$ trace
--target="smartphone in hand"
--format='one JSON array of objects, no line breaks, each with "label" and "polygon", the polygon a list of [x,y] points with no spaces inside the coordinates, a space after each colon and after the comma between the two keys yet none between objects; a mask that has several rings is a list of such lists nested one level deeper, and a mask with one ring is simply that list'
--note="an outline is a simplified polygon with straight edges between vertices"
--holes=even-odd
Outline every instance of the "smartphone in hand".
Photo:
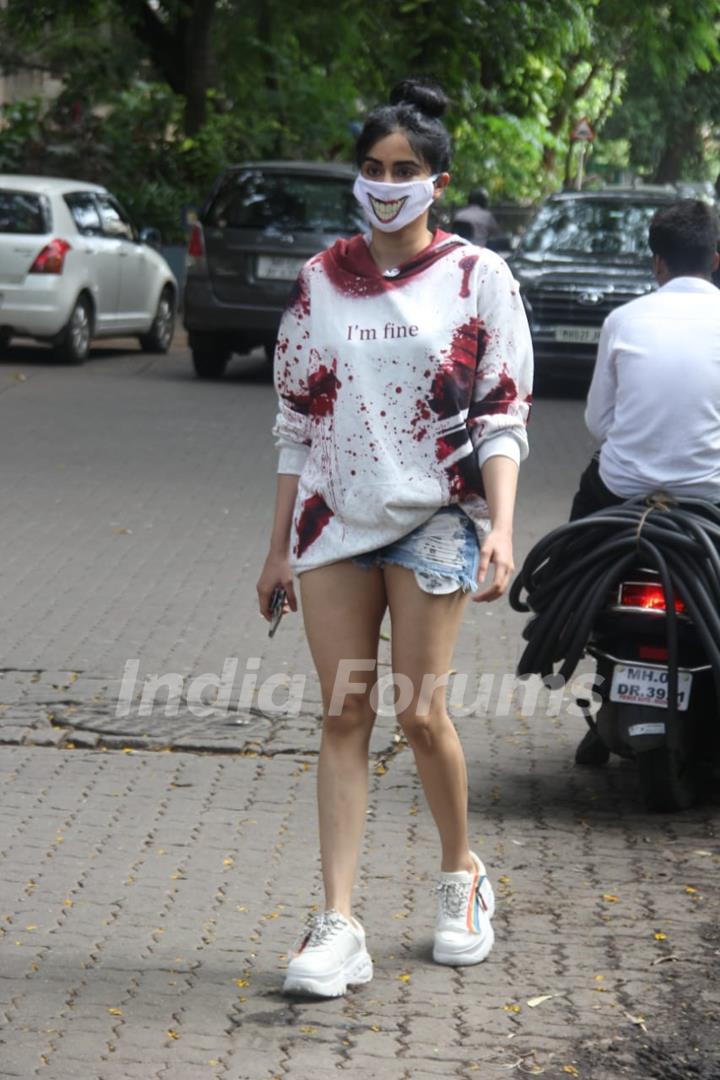
[{"label": "smartphone in hand", "polygon": [[286,590],[280,586],[276,586],[271,596],[270,605],[270,624],[268,634],[269,637],[273,637],[278,627],[284,613],[287,596]]}]

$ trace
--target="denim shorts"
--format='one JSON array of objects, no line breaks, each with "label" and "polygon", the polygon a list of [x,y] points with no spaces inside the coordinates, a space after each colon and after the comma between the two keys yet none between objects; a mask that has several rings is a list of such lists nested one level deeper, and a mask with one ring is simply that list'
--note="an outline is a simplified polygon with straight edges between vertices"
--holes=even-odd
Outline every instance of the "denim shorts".
[{"label": "denim shorts", "polygon": [[354,562],[366,569],[389,563],[399,565],[414,571],[417,583],[424,592],[437,595],[451,593],[459,589],[469,592],[477,591],[479,587],[476,578],[479,562],[480,548],[474,523],[465,512],[456,506],[442,507],[427,521],[401,539],[383,547],[353,557]]}]

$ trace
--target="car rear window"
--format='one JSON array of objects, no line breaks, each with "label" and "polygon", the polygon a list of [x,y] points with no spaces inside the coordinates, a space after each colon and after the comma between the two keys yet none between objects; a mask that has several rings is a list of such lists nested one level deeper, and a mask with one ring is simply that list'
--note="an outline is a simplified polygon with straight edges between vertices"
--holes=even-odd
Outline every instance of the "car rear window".
[{"label": "car rear window", "polygon": [[39,195],[19,191],[0,189],[0,233],[11,234],[45,234],[50,231],[49,215],[44,198]]},{"label": "car rear window", "polygon": [[578,199],[546,204],[540,211],[524,237],[522,247],[525,252],[574,255],[639,256],[650,256],[648,244],[648,229],[650,220],[661,203],[622,203],[618,201]]},{"label": "car rear window", "polygon": [[204,215],[204,223],[221,228],[246,228],[264,231],[356,232],[362,224],[350,181],[342,178],[290,173],[268,173],[261,170],[248,170],[226,175]]}]

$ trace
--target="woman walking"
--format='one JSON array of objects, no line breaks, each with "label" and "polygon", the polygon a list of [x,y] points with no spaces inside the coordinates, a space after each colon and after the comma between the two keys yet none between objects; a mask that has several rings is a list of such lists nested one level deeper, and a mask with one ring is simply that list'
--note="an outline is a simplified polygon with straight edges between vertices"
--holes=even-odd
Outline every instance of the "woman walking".
[{"label": "woman walking", "polygon": [[373,977],[364,931],[352,912],[352,893],[366,817],[369,743],[378,699],[373,694],[381,621],[390,609],[392,668],[397,682],[411,689],[396,702],[397,719],[412,751],[439,836],[441,852],[433,957],[439,964],[462,965],[483,961],[493,946],[493,892],[482,861],[470,848],[467,818],[467,774],[461,743],[446,710],[445,691],[453,650],[467,601],[493,565],[492,581],[473,599],[490,602],[505,592],[512,570],[512,525],[518,465],[527,452],[525,428],[530,402],[532,357],[528,327],[518,289],[505,263],[493,253],[428,226],[429,209],[449,184],[450,138],[440,119],[447,102],[438,85],[426,80],[405,80],[392,91],[391,104],[371,112],[358,138],[355,194],[370,224],[369,233],[338,242],[306,263],[281,324],[274,362],[279,409],[275,432],[280,450],[276,503],[270,548],[257,588],[261,613],[269,619],[272,590],[284,586],[291,611],[297,610],[292,572],[299,576],[305,631],[321,685],[324,719],[317,782],[319,829],[325,903],[289,964],[284,990],[332,997]]}]

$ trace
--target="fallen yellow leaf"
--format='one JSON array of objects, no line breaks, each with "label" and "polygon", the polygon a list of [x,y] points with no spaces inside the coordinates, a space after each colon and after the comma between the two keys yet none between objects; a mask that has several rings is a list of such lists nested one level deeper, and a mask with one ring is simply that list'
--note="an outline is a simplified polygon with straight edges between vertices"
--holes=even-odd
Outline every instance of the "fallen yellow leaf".
[{"label": "fallen yellow leaf", "polygon": [[245,978],[238,978],[234,980],[235,985],[239,988],[246,988],[249,984],[249,980]]},{"label": "fallen yellow leaf", "polygon": [[563,995],[557,994],[547,994],[534,997],[526,1001],[526,1004],[531,1008],[535,1008],[547,1001]]},{"label": "fallen yellow leaf", "polygon": [[619,898],[615,894],[605,893],[602,897],[603,901],[609,903],[613,903],[618,902]]},{"label": "fallen yellow leaf", "polygon": [[566,1064],[568,1065],[563,1066],[563,1072],[572,1076],[578,1077],[579,1073],[577,1069],[571,1064]]},{"label": "fallen yellow leaf", "polygon": [[398,976],[399,981],[400,981],[406,984],[410,982],[411,977],[408,973],[404,973]]},{"label": "fallen yellow leaf", "polygon": [[117,1007],[109,1007],[107,1010],[109,1014],[119,1016],[123,1015],[122,1009]]},{"label": "fallen yellow leaf", "polygon": [[230,866],[234,865],[234,861],[235,861],[233,857],[226,857],[223,861],[223,865]]},{"label": "fallen yellow leaf", "polygon": [[698,891],[697,889],[691,886],[685,886],[685,893],[689,895],[696,895]]},{"label": "fallen yellow leaf", "polygon": [[654,933],[654,939],[657,941],[663,941],[667,939],[667,935],[663,932],[659,931]]},{"label": "fallen yellow leaf", "polygon": [[313,1035],[317,1033],[318,1029],[310,1025],[304,1025],[299,1027],[300,1033],[308,1035]]},{"label": "fallen yellow leaf", "polygon": [[504,1006],[504,1010],[509,1013],[515,1014],[519,1014],[521,1011],[521,1006],[515,1003],[509,1003]]},{"label": "fallen yellow leaf", "polygon": [[372,1024],[370,1029],[371,1031],[376,1032],[376,1033],[381,1031],[382,1030],[380,1026],[376,1024]]},{"label": "fallen yellow leaf", "polygon": [[169,1037],[176,1040],[180,1038],[180,1036],[178,1032],[170,1028],[167,1032],[168,1037]]}]

